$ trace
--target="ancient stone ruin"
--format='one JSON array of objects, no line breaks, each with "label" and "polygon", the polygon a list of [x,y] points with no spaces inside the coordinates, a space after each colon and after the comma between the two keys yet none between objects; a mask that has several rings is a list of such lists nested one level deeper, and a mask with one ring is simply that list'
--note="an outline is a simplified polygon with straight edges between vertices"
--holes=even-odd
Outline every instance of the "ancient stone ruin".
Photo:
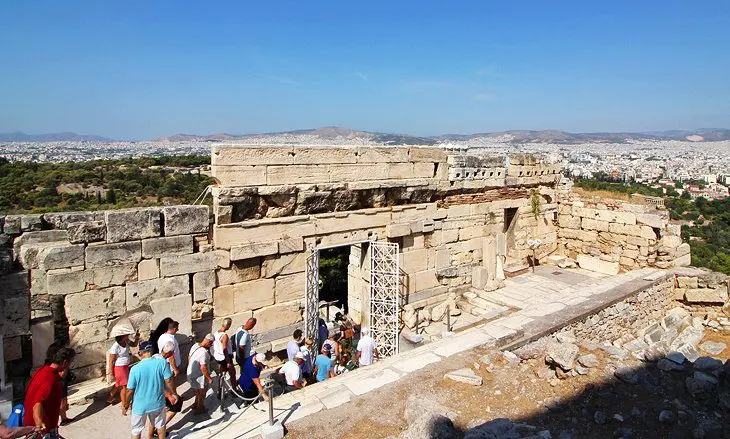
[{"label": "ancient stone ruin", "polygon": [[[578,264],[583,268],[609,274],[641,267],[669,268],[689,264],[689,246],[681,242],[678,227],[669,225],[666,213],[651,205],[635,205],[614,201],[584,199],[563,189],[561,164],[526,155],[500,156],[430,147],[267,147],[217,146],[212,153],[212,171],[219,184],[212,189],[213,206],[172,206],[114,211],[5,216],[3,222],[0,287],[0,325],[7,373],[16,385],[43,361],[47,346],[55,340],[69,343],[80,352],[74,366],[80,379],[102,376],[110,324],[124,312],[149,304],[154,312],[150,325],[169,315],[180,322],[182,335],[202,334],[216,327],[222,318],[231,317],[236,326],[252,315],[258,318],[255,340],[259,351],[281,351],[294,328],[304,328],[310,336],[316,336],[318,250],[337,246],[349,246],[348,303],[354,322],[372,326],[377,336],[397,348],[399,331],[418,332],[449,314],[467,313],[478,318],[492,318],[508,311],[508,306],[494,307],[488,301],[490,291],[500,288],[505,277],[520,274],[536,264]],[[386,247],[395,253],[379,255]]]}]

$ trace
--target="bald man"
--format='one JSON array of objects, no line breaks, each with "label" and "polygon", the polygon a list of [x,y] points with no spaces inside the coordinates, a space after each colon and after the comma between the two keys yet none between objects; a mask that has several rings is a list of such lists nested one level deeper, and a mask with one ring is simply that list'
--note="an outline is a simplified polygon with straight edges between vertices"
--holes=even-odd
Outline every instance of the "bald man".
[{"label": "bald man", "polygon": [[257,320],[252,317],[247,320],[245,324],[238,329],[234,337],[234,342],[236,353],[236,360],[240,367],[243,368],[245,361],[251,354],[251,340],[250,331],[255,327]]}]

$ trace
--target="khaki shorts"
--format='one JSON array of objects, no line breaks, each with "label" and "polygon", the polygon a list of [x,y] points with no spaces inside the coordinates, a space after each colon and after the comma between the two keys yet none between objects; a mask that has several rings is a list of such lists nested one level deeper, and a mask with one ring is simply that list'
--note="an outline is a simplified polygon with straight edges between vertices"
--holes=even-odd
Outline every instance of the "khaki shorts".
[{"label": "khaki shorts", "polygon": [[207,381],[205,377],[205,376],[200,375],[202,376],[196,377],[188,377],[187,381],[190,385],[191,388],[196,390],[205,389],[207,388]]},{"label": "khaki shorts", "polygon": [[145,429],[147,418],[150,422],[157,430],[165,426],[166,414],[167,409],[163,406],[160,410],[142,415],[131,414],[131,432],[133,436],[139,436]]}]

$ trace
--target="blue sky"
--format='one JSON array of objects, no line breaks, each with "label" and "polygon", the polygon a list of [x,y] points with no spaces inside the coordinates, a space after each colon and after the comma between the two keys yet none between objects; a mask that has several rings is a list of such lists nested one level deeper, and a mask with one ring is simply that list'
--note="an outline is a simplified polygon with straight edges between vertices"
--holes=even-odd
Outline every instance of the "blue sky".
[{"label": "blue sky", "polygon": [[264,132],[336,125],[365,130],[425,135],[484,132],[512,129],[559,129],[571,131],[636,131],[730,126],[730,3],[726,1],[518,1],[268,1],[76,1],[54,2],[0,0],[0,131],[22,131],[32,133],[67,131],[99,134],[121,139],[149,138],[181,132],[202,134]]}]

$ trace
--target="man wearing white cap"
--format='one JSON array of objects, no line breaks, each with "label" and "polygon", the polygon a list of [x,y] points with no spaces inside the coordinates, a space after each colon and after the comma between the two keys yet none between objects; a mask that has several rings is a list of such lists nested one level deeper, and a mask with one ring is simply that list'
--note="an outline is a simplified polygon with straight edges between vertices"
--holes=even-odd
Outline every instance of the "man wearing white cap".
[{"label": "man wearing white cap", "polygon": [[369,336],[369,328],[366,327],[361,329],[361,337],[357,345],[357,358],[359,363],[359,367],[367,366],[373,364],[373,358],[379,359],[379,354],[377,350],[377,343],[373,338]]},{"label": "man wearing white cap", "polygon": [[263,387],[260,380],[260,374],[266,360],[265,354],[261,353],[256,353],[248,357],[243,363],[241,373],[239,380],[239,385],[242,390],[245,397],[248,398],[253,398],[262,393],[266,399],[266,394],[263,393]]},{"label": "man wearing white cap", "polygon": [[303,383],[301,365],[304,363],[305,357],[302,352],[297,352],[292,360],[287,361],[278,372],[283,375],[286,383],[285,392],[287,392],[302,388],[306,386],[306,382]]},{"label": "man wearing white cap", "polygon": [[209,372],[208,365],[210,357],[209,350],[216,338],[211,334],[207,334],[201,342],[194,345],[190,350],[187,372],[188,382],[192,388],[196,391],[195,401],[191,407],[193,414],[200,414],[205,413],[204,402],[207,385],[212,384],[213,380]]}]

